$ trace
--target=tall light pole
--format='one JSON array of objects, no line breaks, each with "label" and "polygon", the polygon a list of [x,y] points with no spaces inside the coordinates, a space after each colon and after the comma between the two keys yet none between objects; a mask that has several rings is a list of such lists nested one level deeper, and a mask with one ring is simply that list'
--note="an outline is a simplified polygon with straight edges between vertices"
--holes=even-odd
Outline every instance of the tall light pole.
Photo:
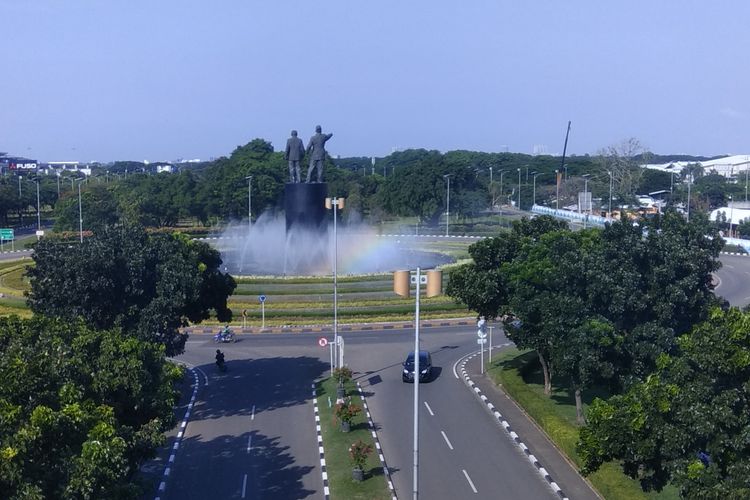
[{"label": "tall light pole", "polygon": [[34,182],[36,183],[37,206],[37,236],[38,240],[40,238],[39,233],[40,230],[41,232],[40,213],[40,191],[39,178],[35,178]]},{"label": "tall light pole", "polygon": [[22,195],[21,186],[21,175],[19,174],[17,175],[18,179],[18,193],[19,199],[20,199]]},{"label": "tall light pole", "polygon": [[78,193],[79,215],[79,230],[80,242],[83,243],[83,227],[82,208],[81,185],[83,179],[78,179]]},{"label": "tall light pole", "polygon": [[60,172],[56,172],[57,182],[57,193],[59,199],[60,191]]},{"label": "tall light pole", "polygon": [[536,205],[535,196],[535,189],[536,179],[538,176],[544,174],[542,173],[532,172],[533,178],[533,199],[532,206],[535,205]]},{"label": "tall light pole", "polygon": [[693,182],[693,174],[694,173],[690,172],[687,174],[691,177],[688,177],[688,216],[687,218],[689,223],[690,221],[690,186]]},{"label": "tall light pole", "polygon": [[555,171],[556,197],[556,210],[559,210],[559,188],[560,184],[559,175],[559,171],[557,168]]},{"label": "tall light pole", "polygon": [[518,174],[518,194],[517,199],[518,197],[517,204],[517,209],[521,211],[521,168],[517,168]]},{"label": "tall light pole", "polygon": [[729,237],[732,238],[732,230],[733,210],[733,197],[730,193],[729,197],[730,203],[730,208],[729,229]]},{"label": "tall light pole", "polygon": [[613,173],[610,169],[609,174],[609,199],[608,212],[609,218],[611,221],[612,217],[612,201],[613,179]]},{"label": "tall light pole", "polygon": [[253,177],[251,174],[250,176],[246,176],[245,179],[248,180],[248,229],[250,230],[252,226],[252,220],[251,199],[251,192],[252,194],[251,185]]},{"label": "tall light pole", "polygon": [[509,171],[505,170],[501,170],[500,173],[500,187],[499,191],[501,199],[500,204],[501,208],[502,206],[503,186],[503,175]]},{"label": "tall light pole", "polygon": [[585,208],[582,210],[588,213],[590,208],[590,206],[589,208],[588,197],[587,185],[588,183],[588,178],[591,174],[583,174],[582,176],[584,179],[584,204]]},{"label": "tall light pole", "polygon": [[442,176],[446,179],[447,183],[446,209],[446,237],[449,236],[449,220],[450,210],[449,212],[450,206],[450,178],[452,174],[446,174]]},{"label": "tall light pole", "polygon": [[334,321],[333,327],[334,329],[334,349],[336,353],[334,356],[334,366],[341,368],[337,357],[339,344],[338,340],[337,319],[337,299],[338,295],[337,290],[337,212],[344,208],[344,198],[337,198],[326,198],[326,209],[333,209],[333,237],[334,241],[333,268]]},{"label": "tall light pole", "polygon": [[491,208],[490,206],[491,211],[494,210],[494,205],[495,205],[494,201],[493,182],[493,167],[491,166],[489,167],[490,177],[489,189],[491,196]]},{"label": "tall light pole", "polygon": [[419,329],[420,323],[420,285],[422,280],[420,267],[417,267],[416,274],[416,293],[415,316],[414,358],[414,374],[413,378],[414,388],[413,415],[414,413],[413,428],[413,500],[418,500],[418,487],[419,439],[418,441],[419,433],[419,377],[421,372],[420,361]]}]

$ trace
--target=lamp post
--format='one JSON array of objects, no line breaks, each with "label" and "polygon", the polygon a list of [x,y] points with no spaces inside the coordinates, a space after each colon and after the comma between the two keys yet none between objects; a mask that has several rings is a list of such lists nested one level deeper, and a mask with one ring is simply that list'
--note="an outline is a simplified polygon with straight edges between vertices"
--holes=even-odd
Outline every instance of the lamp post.
[{"label": "lamp post", "polygon": [[688,175],[689,175],[687,182],[688,180],[688,214],[687,219],[689,223],[690,221],[690,186],[693,182],[693,173],[689,171]]},{"label": "lamp post", "polygon": [[559,177],[559,169],[556,169],[555,172],[556,193],[556,210],[559,210],[559,188],[560,184]]},{"label": "lamp post", "polygon": [[251,192],[252,194],[251,185],[253,177],[251,174],[250,176],[246,176],[245,179],[248,180],[248,221],[249,219],[248,225],[248,229],[250,230],[252,226],[252,221],[251,198]]},{"label": "lamp post", "polygon": [[609,188],[609,197],[608,214],[610,221],[612,218],[612,201],[613,179],[613,172],[609,170],[609,181],[610,179]]},{"label": "lamp post", "polygon": [[22,177],[19,173],[18,176],[18,193],[19,199],[20,199],[22,195],[21,186],[21,177]]},{"label": "lamp post", "polygon": [[591,174],[583,174],[582,176],[584,179],[584,207],[582,211],[589,212],[588,196],[587,195],[588,191],[587,190],[588,178]]},{"label": "lamp post", "polygon": [[82,208],[81,185],[83,179],[78,179],[78,193],[79,215],[79,230],[80,242],[83,243],[83,227]]},{"label": "lamp post", "polygon": [[39,178],[35,178],[34,181],[36,184],[37,206],[37,239],[41,238],[39,237],[39,231],[41,231],[40,214],[40,191]]},{"label": "lamp post", "polygon": [[57,193],[59,199],[60,191],[60,172],[58,172],[56,173],[57,181]]},{"label": "lamp post", "polygon": [[344,198],[337,198],[326,198],[326,209],[333,209],[333,236],[334,242],[333,269],[334,321],[333,325],[334,333],[334,348],[335,352],[334,357],[334,366],[341,368],[338,358],[337,359],[339,345],[337,325],[337,299],[338,295],[337,290],[337,211],[344,208]]},{"label": "lamp post", "polygon": [[502,207],[502,203],[503,183],[503,174],[509,172],[506,170],[501,170],[500,173],[500,187],[499,191],[501,199],[500,204],[501,208]]},{"label": "lamp post", "polygon": [[517,168],[518,174],[518,188],[517,205],[517,209],[521,211],[521,168]]},{"label": "lamp post", "polygon": [[733,210],[733,197],[730,193],[729,197],[730,203],[730,208],[729,229],[729,237],[732,238],[732,230]]},{"label": "lamp post", "polygon": [[532,172],[533,178],[533,199],[532,206],[536,205],[535,196],[535,189],[536,179],[538,176],[544,174],[542,173]]},{"label": "lamp post", "polygon": [[446,179],[447,183],[446,210],[446,237],[449,236],[449,217],[450,211],[449,213],[450,203],[450,178],[452,174],[446,174],[442,176]]}]

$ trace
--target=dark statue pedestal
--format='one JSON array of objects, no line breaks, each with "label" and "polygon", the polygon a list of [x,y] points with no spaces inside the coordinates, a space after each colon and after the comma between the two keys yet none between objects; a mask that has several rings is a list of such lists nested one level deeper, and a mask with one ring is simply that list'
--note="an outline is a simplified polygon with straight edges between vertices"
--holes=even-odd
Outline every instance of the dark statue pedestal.
[{"label": "dark statue pedestal", "polygon": [[327,197],[327,183],[286,183],[285,188],[285,194],[284,205],[286,221],[286,228],[287,234],[293,229],[321,230],[325,232],[326,212],[325,201]]}]

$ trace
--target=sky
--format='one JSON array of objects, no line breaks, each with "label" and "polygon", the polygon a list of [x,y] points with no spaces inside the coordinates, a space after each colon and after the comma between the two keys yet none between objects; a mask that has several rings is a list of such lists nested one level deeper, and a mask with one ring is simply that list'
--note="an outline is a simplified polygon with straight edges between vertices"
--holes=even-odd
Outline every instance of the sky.
[{"label": "sky", "polygon": [[0,151],[43,161],[171,160],[228,156],[234,148],[260,136],[282,150],[292,128],[306,141],[318,124],[334,135],[326,147],[333,156],[384,156],[396,149],[414,148],[533,153],[535,149],[561,155],[568,121],[572,122],[567,153],[592,154],[632,137],[653,153],[713,155],[750,153],[750,29],[750,2],[739,0],[712,2],[688,0],[573,1],[435,0],[326,1],[180,0],[0,0]]}]

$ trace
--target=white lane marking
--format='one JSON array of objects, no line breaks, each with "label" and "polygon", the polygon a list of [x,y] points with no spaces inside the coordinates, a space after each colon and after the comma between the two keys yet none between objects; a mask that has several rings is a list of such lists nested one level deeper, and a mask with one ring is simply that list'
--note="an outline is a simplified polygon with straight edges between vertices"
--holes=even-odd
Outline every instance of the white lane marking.
[{"label": "white lane marking", "polygon": [[434,414],[431,408],[427,402],[425,401],[424,400],[424,404],[426,407],[431,416],[434,416]]},{"label": "white lane marking", "polygon": [[714,288],[714,290],[715,290],[721,287],[722,283],[722,282],[721,278],[717,275],[713,275],[713,276],[718,282]]},{"label": "white lane marking", "polygon": [[248,453],[250,453],[251,447],[251,441],[252,435],[248,436],[247,452]]},{"label": "white lane marking", "polygon": [[251,420],[254,420],[255,414],[255,405],[253,405],[252,408],[251,416]]},{"label": "white lane marking", "polygon": [[244,476],[242,486],[242,490],[241,497],[244,498],[245,498],[246,494],[246,488],[247,478],[247,474],[244,474]]},{"label": "white lane marking", "polygon": [[454,449],[452,445],[444,431],[441,431],[441,433],[446,443],[451,450],[453,450]]},{"label": "white lane marking", "polygon": [[466,470],[462,470],[463,473],[471,488],[476,495],[477,491],[477,490],[474,485]]},{"label": "white lane marking", "polygon": [[205,379],[205,385],[208,386],[209,384],[209,382],[207,374],[201,369],[197,367],[195,369],[203,375]]}]

